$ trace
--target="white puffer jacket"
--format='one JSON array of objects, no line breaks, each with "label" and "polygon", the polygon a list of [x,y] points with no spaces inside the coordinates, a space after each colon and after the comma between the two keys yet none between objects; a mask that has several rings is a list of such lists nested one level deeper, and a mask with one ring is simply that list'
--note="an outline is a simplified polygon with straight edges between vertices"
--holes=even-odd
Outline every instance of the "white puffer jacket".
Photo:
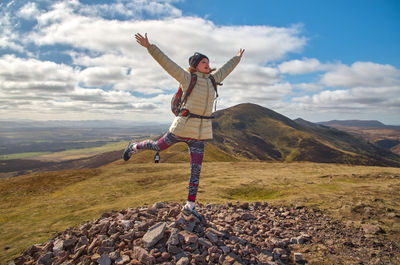
[{"label": "white puffer jacket", "polygon": [[[197,82],[193,89],[184,106],[187,109],[192,113],[203,116],[211,116],[214,102],[215,92],[212,82],[209,78],[209,74],[205,74],[196,72],[197,78]],[[211,119],[202,119],[177,116],[168,130],[178,136],[188,138],[203,140],[213,138],[212,131],[212,124]],[[182,85],[183,92],[186,92],[191,80],[191,74],[182,68],[165,55],[157,46],[152,44],[148,49],[148,51],[157,62],[175,79]],[[232,71],[240,61],[240,56],[234,56],[234,57],[222,66],[222,67],[212,74],[217,83],[222,82]]]}]

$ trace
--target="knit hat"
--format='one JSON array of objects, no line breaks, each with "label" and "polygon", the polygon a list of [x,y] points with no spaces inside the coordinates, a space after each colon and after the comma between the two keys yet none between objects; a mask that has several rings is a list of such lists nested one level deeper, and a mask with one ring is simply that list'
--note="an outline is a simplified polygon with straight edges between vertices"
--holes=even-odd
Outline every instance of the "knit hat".
[{"label": "knit hat", "polygon": [[202,54],[196,52],[196,53],[189,58],[189,64],[191,67],[196,68],[197,66],[203,58],[207,58],[208,60],[208,57]]}]

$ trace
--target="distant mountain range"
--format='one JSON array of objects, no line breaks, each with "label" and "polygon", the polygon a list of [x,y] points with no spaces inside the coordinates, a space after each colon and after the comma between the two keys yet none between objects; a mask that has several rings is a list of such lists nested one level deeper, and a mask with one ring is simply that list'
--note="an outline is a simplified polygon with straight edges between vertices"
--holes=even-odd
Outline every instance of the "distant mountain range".
[{"label": "distant mountain range", "polygon": [[365,139],[381,147],[389,150],[399,155],[400,155],[400,126],[386,125],[378,121],[374,120],[365,121],[361,120],[334,120],[326,122],[321,122],[317,123],[320,124],[336,128],[340,130],[345,131],[354,135],[363,137]]},{"label": "distant mountain range", "polygon": [[313,123],[300,119],[292,120],[274,111],[254,104],[246,103],[216,112],[216,118],[213,122],[214,134],[213,144],[229,154],[252,159],[282,161],[305,161],[367,165],[400,166],[400,156],[369,142],[362,138],[337,129],[320,124]]},{"label": "distant mountain range", "polygon": [[338,127],[342,126],[349,127],[372,128],[387,128],[391,129],[395,128],[400,129],[400,126],[388,125],[386,125],[379,121],[375,120],[330,120],[332,121],[318,122],[318,124],[324,125],[332,127]]},{"label": "distant mountain range", "polygon": [[[226,161],[231,162],[245,160],[276,161],[288,162],[297,161],[306,161],[326,163],[341,163],[359,165],[391,166],[400,167],[400,156],[390,151],[400,152],[399,131],[391,126],[392,130],[384,129],[376,130],[377,126],[387,126],[377,121],[333,121],[321,123],[314,123],[301,119],[292,120],[274,111],[254,104],[246,103],[215,112],[213,123],[214,140],[206,142],[205,161],[211,162]],[[121,159],[123,149],[87,158],[57,162],[53,162],[24,159],[13,159],[1,161],[0,176],[10,176],[22,174],[31,171],[41,171],[97,167]],[[179,144],[161,152],[161,162],[177,162],[188,161],[187,148],[185,144]],[[154,152],[143,152],[134,156],[128,163],[145,163],[153,161]],[[387,148],[386,149],[372,143],[373,141]],[[350,132],[343,131],[343,127]],[[79,123],[74,125],[80,127]],[[339,129],[330,126],[337,126]],[[376,140],[371,141],[370,137]],[[388,130],[391,134],[387,135]]]}]

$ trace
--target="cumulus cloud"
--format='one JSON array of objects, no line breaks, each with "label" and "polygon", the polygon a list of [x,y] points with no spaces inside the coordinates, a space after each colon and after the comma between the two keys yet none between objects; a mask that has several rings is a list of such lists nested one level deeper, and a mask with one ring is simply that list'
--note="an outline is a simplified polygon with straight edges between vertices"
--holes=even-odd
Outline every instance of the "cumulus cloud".
[{"label": "cumulus cloud", "polygon": [[19,58],[14,55],[6,55],[0,58],[0,67],[1,89],[8,91],[21,91],[21,93],[30,92],[35,90],[39,90],[49,92],[55,92],[72,90],[76,81],[76,71],[69,66],[57,64],[49,61],[42,61],[34,59],[25,59]]},{"label": "cumulus cloud", "polygon": [[87,86],[98,86],[96,87],[103,86],[112,85],[119,82],[123,81],[127,76],[127,69],[122,67],[105,67],[89,67],[80,72],[80,80]]},{"label": "cumulus cloud", "polygon": [[293,86],[298,92],[292,95],[290,102],[285,105],[281,105],[282,112],[289,113],[293,117],[301,115],[308,117],[312,116],[314,121],[317,119],[321,120],[334,119],[338,119],[338,115],[343,119],[361,119],[361,118],[382,120],[386,116],[386,122],[390,123],[398,119],[394,113],[400,113],[400,100],[398,100],[400,93],[400,70],[390,65],[385,65],[368,62],[356,62],[349,66],[340,63],[334,64],[323,64],[314,60],[296,60],[283,63],[279,66],[281,72],[292,74],[301,74],[319,71],[323,72],[319,80],[309,83],[304,83],[294,84]]},{"label": "cumulus cloud", "polygon": [[6,103],[1,109],[0,114],[5,117],[17,117],[16,113],[25,115],[25,118],[32,117],[43,116],[76,117],[77,119],[98,117],[99,113],[111,115],[120,114],[124,112],[130,115],[144,111],[153,110],[158,108],[157,100],[148,100],[133,96],[130,92],[117,90],[105,90],[98,88],[84,88],[78,84],[83,83],[89,85],[106,85],[111,81],[123,78],[125,73],[124,69],[95,69],[87,68],[83,70],[65,65],[60,65],[53,62],[19,58],[13,55],[6,55],[0,58],[0,96]]},{"label": "cumulus cloud", "polygon": [[14,28],[15,24],[13,21],[12,14],[8,13],[6,8],[3,9],[1,5],[0,7],[0,49],[10,49],[14,51],[20,52],[24,52],[24,47],[18,42],[19,36],[17,32]]},{"label": "cumulus cloud", "polygon": [[[148,32],[149,40],[158,46],[172,59],[184,69],[188,64],[188,57],[196,51],[209,55],[211,67],[220,67],[242,48],[247,49],[237,69],[227,78],[219,89],[220,99],[217,105],[222,108],[245,102],[252,102],[271,108],[291,117],[295,117],[302,113],[306,119],[308,114],[335,112],[346,109],[362,112],[370,112],[380,108],[399,110],[399,69],[389,65],[382,65],[371,62],[356,62],[351,65],[322,62],[316,58],[284,61],[293,53],[301,54],[308,40],[303,33],[303,25],[299,24],[288,27],[274,27],[266,25],[250,26],[229,26],[217,25],[206,18],[182,16],[182,12],[173,5],[180,0],[122,0],[105,3],[85,4],[77,0],[12,2],[0,11],[0,47],[3,51],[0,61],[0,112],[2,116],[22,117],[34,115],[43,118],[60,119],[105,118],[170,120],[172,116],[169,110],[170,98],[179,85],[151,57],[144,48],[136,44],[133,34]],[[45,56],[48,47],[71,59],[64,64]],[[19,30],[22,20],[33,24],[26,33]],[[309,82],[302,80],[301,75],[315,74]],[[299,77],[300,83],[292,82]]]},{"label": "cumulus cloud", "polygon": [[318,59],[312,58],[305,58],[302,60],[293,60],[285,62],[284,62],[278,66],[279,69],[281,73],[286,73],[294,75],[297,74],[303,74],[315,72],[321,70],[321,64]]},{"label": "cumulus cloud", "polygon": [[357,108],[370,108],[375,105],[377,108],[396,107],[400,106],[392,103],[394,102],[398,102],[397,98],[399,98],[400,94],[400,87],[382,87],[378,88],[368,87],[357,87],[345,90],[335,90],[331,91],[327,90],[312,96],[308,96],[300,98],[295,98],[294,101],[303,103],[314,104],[318,106],[341,107],[348,108],[346,107]]},{"label": "cumulus cloud", "polygon": [[30,3],[25,4],[22,8],[18,10],[17,15],[27,20],[35,19],[39,14],[40,12],[36,4],[37,3],[28,2]]},{"label": "cumulus cloud", "polygon": [[181,16],[182,12],[171,4],[171,2],[178,2],[176,1],[156,1],[152,0],[148,1],[138,0],[126,0],[115,3],[88,5],[81,5],[79,12],[82,14],[86,15],[103,17],[106,16],[114,17],[118,16],[122,16],[126,18],[141,18],[145,14],[147,14],[156,17],[174,17]]},{"label": "cumulus cloud", "polygon": [[380,87],[396,85],[399,86],[400,84],[400,70],[390,65],[383,65],[370,62],[354,62],[351,66],[343,65],[338,65],[335,70],[326,73],[321,79],[321,83],[327,86],[338,87],[356,87],[360,86],[373,87]]},{"label": "cumulus cloud", "polygon": [[[227,92],[224,101],[225,107],[249,99],[272,101],[282,97],[292,89],[288,83],[282,83],[278,68],[268,65],[285,57],[288,53],[300,52],[306,43],[306,38],[301,36],[302,29],[300,25],[284,28],[265,26],[220,26],[207,19],[195,17],[182,17],[180,11],[173,7],[173,1],[120,1],[107,4],[84,5],[78,1],[60,1],[52,4],[48,9],[39,11],[36,5],[28,3],[19,9],[19,15],[27,19],[35,16],[38,25],[24,37],[26,42],[38,47],[65,47],[61,52],[70,56],[72,65],[64,65],[38,59],[24,59],[16,57],[3,57],[17,68],[24,63],[21,74],[13,70],[13,66],[1,74],[6,78],[1,89],[17,92],[14,98],[29,90],[32,97],[32,107],[36,96],[47,102],[42,104],[42,109],[46,111],[66,109],[67,112],[80,111],[90,112],[96,109],[100,112],[124,110],[128,113],[121,118],[129,117],[129,112],[158,111],[158,116],[165,120],[170,119],[169,102],[178,85],[151,57],[141,46],[137,45],[133,35],[137,32],[148,32],[150,41],[156,44],[171,58],[184,68],[188,65],[188,58],[195,50],[208,54],[212,67],[220,67],[243,47],[247,49],[245,57],[238,70],[227,79],[224,88]],[[131,20],[111,19],[117,16],[128,18],[140,17],[145,13],[162,19],[135,19]],[[45,97],[44,91],[50,94],[59,93],[56,100],[50,96]],[[42,73],[46,73],[52,77],[46,78]],[[31,73],[27,70],[32,68],[36,68]],[[235,96],[231,96],[231,91],[235,91]],[[179,41],[171,42],[171,38]],[[66,73],[70,76],[61,76]]]},{"label": "cumulus cloud", "polygon": [[317,83],[296,83],[298,84],[294,84],[293,87],[300,90],[300,91],[307,92],[317,92],[323,89],[325,87],[321,84]]}]

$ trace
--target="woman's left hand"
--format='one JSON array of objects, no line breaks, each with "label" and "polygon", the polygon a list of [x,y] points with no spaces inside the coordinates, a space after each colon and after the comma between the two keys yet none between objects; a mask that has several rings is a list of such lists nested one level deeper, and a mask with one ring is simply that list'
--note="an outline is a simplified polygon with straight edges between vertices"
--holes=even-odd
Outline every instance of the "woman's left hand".
[{"label": "woman's left hand", "polygon": [[240,58],[241,58],[245,50],[246,49],[240,49],[238,55]]}]

